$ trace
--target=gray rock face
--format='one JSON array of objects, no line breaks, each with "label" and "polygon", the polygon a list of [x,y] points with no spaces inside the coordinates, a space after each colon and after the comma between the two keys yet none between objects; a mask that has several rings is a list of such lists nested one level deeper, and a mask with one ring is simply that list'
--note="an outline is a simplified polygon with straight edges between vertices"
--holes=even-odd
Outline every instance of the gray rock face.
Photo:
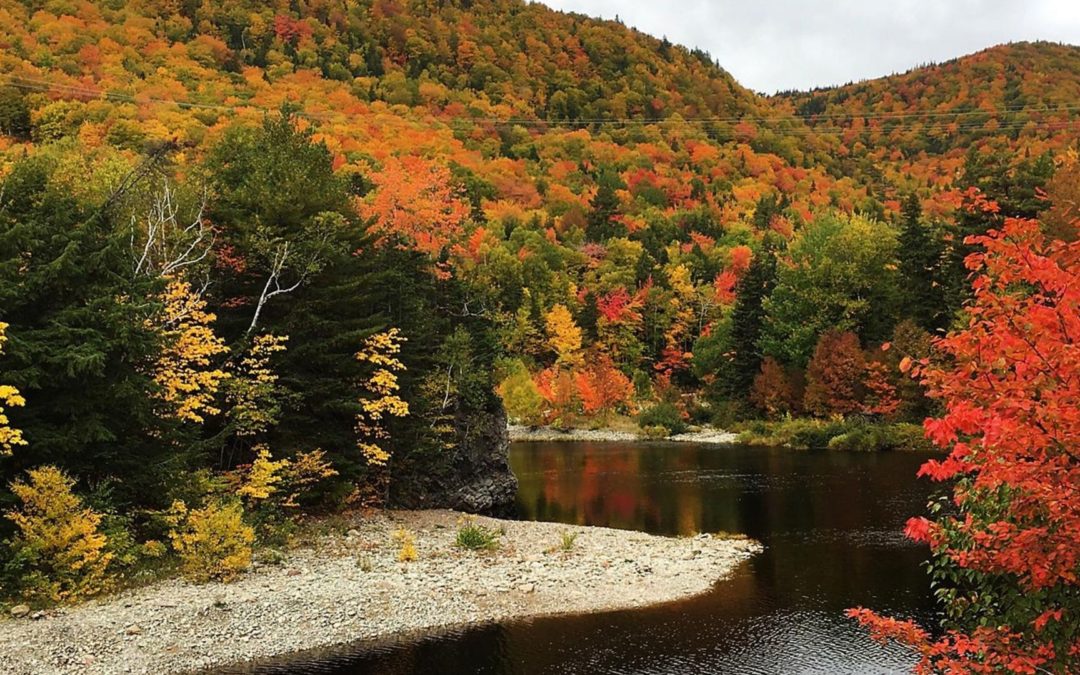
[{"label": "gray rock face", "polygon": [[506,412],[500,403],[482,417],[482,423],[477,425],[475,415],[471,420],[472,424],[459,424],[459,442],[441,457],[429,463],[422,472],[406,477],[400,483],[408,483],[408,490],[392,490],[393,505],[409,508],[446,508],[473,513],[505,514],[513,507],[518,483],[509,466],[508,453],[509,440]]}]

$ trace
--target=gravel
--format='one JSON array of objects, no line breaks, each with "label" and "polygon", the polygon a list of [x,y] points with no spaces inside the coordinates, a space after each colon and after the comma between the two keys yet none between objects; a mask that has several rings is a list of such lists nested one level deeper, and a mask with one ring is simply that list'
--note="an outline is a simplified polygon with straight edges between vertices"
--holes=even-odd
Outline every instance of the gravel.
[{"label": "gravel", "polygon": [[529,427],[521,425],[508,425],[510,441],[571,442],[633,442],[655,440],[722,445],[729,445],[737,443],[739,438],[738,434],[723,431],[707,427],[669,436],[662,439],[651,439],[637,433],[608,429],[570,429],[564,430],[551,427]]},{"label": "gravel", "polygon": [[[524,617],[630,608],[670,601],[704,592],[761,548],[757,542],[700,535],[689,538],[663,538],[632,531],[476,518],[476,524],[503,531],[498,551],[474,552],[455,548],[454,541],[462,515],[451,511],[391,511],[355,519],[346,534],[328,537],[316,547],[291,551],[280,565],[257,567],[234,583],[196,585],[177,579],[77,606],[1,620],[0,661],[6,674],[76,673],[86,674],[186,672],[403,633]],[[414,531],[420,559],[407,563],[398,562],[393,532],[403,527]],[[578,534],[570,551],[560,548],[565,531]]]}]

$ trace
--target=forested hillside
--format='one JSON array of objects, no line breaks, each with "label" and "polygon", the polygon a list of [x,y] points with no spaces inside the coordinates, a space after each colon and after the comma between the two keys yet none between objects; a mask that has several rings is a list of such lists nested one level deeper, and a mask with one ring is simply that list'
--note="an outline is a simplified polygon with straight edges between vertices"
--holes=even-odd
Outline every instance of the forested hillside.
[{"label": "forested hillside", "polygon": [[[161,539],[185,557],[212,526],[230,529],[239,557],[254,538],[273,539],[303,511],[385,502],[446,503],[446,486],[489,467],[478,448],[503,441],[502,398],[512,418],[527,424],[604,424],[617,414],[636,415],[648,433],[667,434],[691,422],[726,426],[753,418],[813,417],[811,436],[841,417],[888,422],[920,420],[932,405],[897,365],[926,354],[931,333],[950,326],[968,295],[965,235],[983,233],[1007,215],[1037,217],[1058,237],[1069,237],[1078,206],[1076,142],[1080,108],[1080,48],[1048,44],[1014,44],[902,75],[826,90],[762,98],[742,87],[710,57],[627,28],[514,0],[396,0],[256,2],[0,0],[0,366],[0,476],[18,486],[5,503],[77,490],[91,507],[80,534],[102,568],[133,566]],[[61,600],[97,589],[106,573],[84,582],[68,569],[54,582],[36,543],[15,538],[8,573],[17,588]],[[504,489],[475,508],[513,497]]]}]

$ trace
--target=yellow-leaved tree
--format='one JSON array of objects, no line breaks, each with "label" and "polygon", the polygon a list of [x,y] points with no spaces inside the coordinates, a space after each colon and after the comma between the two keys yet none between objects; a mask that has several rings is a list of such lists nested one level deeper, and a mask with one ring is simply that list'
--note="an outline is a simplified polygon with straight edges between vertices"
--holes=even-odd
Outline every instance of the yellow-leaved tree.
[{"label": "yellow-leaved tree", "polygon": [[[10,455],[16,446],[27,445],[20,430],[12,427],[6,413],[6,408],[25,405],[25,400],[14,386],[0,384],[0,455]],[[0,353],[4,352],[3,347],[7,340],[6,331],[9,324],[0,322]]]},{"label": "yellow-leaved tree", "polygon": [[576,367],[582,363],[582,332],[575,322],[568,308],[561,304],[556,304],[544,315],[549,347],[556,353],[556,366]]},{"label": "yellow-leaved tree", "polygon": [[72,601],[96,594],[109,586],[108,568],[114,555],[107,551],[107,536],[99,530],[102,516],[86,506],[72,490],[75,482],[55,466],[43,466],[28,471],[28,481],[16,480],[11,485],[11,490],[22,503],[20,507],[8,512],[7,516],[19,530],[10,542],[13,553],[11,564],[17,569],[22,594],[29,599],[55,602]]},{"label": "yellow-leaved tree", "polygon": [[215,315],[205,311],[206,303],[192,288],[188,282],[177,279],[170,279],[163,296],[162,330],[166,345],[156,365],[154,377],[162,392],[162,398],[174,407],[173,415],[182,420],[200,424],[205,421],[204,415],[216,415],[221,411],[214,406],[214,399],[222,381],[229,377],[228,373],[212,366],[213,357],[228,351],[222,339],[215,334],[211,325],[216,319]]},{"label": "yellow-leaved tree", "polygon": [[288,337],[269,334],[260,334],[255,337],[249,350],[241,360],[234,376],[230,379],[226,399],[230,406],[228,415],[238,437],[251,437],[263,432],[276,423],[280,412],[280,403],[277,388],[278,376],[271,367],[270,360],[274,354],[285,350]]},{"label": "yellow-leaved tree", "polygon": [[358,436],[358,447],[369,463],[375,465],[385,465],[391,456],[380,443],[390,438],[384,422],[386,417],[403,417],[409,414],[408,404],[396,394],[400,388],[397,373],[405,369],[405,365],[396,357],[406,339],[396,327],[376,334],[366,339],[361,350],[356,355],[357,360],[374,366],[375,371],[361,383],[365,393],[360,399],[361,411],[357,415],[356,428]]},{"label": "yellow-leaved tree", "polygon": [[256,457],[250,466],[232,473],[229,477],[236,487],[236,494],[253,507],[265,505],[293,508],[299,505],[297,500],[316,483],[338,474],[321,449],[299,453],[292,459],[273,460],[269,449],[265,444],[254,447]]}]

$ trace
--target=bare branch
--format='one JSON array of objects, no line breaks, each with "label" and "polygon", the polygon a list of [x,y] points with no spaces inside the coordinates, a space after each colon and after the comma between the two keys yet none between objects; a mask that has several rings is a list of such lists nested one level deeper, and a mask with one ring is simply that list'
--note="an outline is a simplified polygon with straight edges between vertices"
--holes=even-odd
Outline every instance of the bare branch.
[{"label": "bare branch", "polygon": [[176,203],[174,190],[166,179],[161,190],[153,199],[147,210],[142,228],[132,216],[131,246],[134,260],[133,271],[135,276],[142,274],[158,277],[170,276],[182,269],[203,262],[209,255],[214,242],[214,233],[205,220],[204,215],[207,199],[204,192],[196,213],[187,225],[180,225],[180,208]]}]

